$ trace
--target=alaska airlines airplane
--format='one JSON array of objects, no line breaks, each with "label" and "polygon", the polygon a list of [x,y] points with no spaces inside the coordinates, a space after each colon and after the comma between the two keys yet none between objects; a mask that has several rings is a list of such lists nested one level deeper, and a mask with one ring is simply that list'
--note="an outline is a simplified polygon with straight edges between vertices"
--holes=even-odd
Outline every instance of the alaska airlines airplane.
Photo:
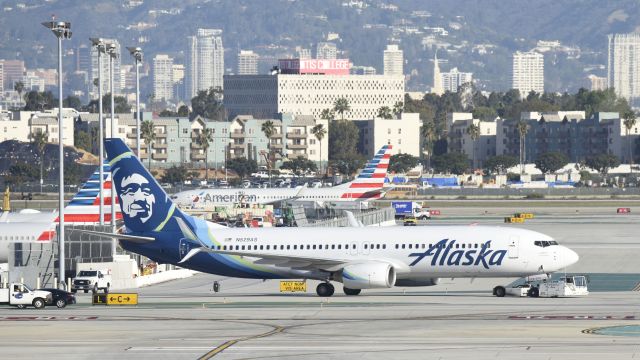
[{"label": "alaska airlines airplane", "polygon": [[274,189],[253,188],[243,189],[204,189],[184,191],[176,194],[170,198],[180,207],[201,207],[207,205],[232,205],[236,203],[267,204],[283,201],[306,202],[312,201],[321,205],[325,202],[348,202],[369,200],[382,198],[384,182],[387,171],[391,154],[392,145],[384,145],[365,166],[356,179],[350,182],[329,188],[307,188],[303,187]]},{"label": "alaska airlines airplane", "polygon": [[401,227],[368,228],[364,227],[336,228],[278,228],[274,229],[226,228],[185,214],[177,207],[121,139],[106,139],[105,146],[112,171],[114,185],[118,195],[125,225],[124,234],[91,233],[119,239],[123,248],[162,263],[169,263],[203,272],[233,277],[265,279],[314,279],[323,281],[316,288],[318,296],[331,296],[334,292],[333,282],[342,282],[346,295],[358,295],[362,289],[385,288],[396,286],[436,286],[440,277],[521,277],[554,272],[578,262],[578,255],[568,248],[560,245],[547,235],[523,229],[475,226],[436,226],[409,228]]}]

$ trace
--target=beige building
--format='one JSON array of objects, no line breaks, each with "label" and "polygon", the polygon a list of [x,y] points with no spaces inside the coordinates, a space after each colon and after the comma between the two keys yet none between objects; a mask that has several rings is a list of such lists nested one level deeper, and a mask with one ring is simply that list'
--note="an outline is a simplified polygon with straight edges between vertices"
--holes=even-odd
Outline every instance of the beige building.
[{"label": "beige building", "polygon": [[608,87],[608,82],[606,77],[599,77],[595,75],[591,74],[588,78],[590,82],[590,90],[594,91],[599,90],[606,90]]},{"label": "beige building", "polygon": [[258,75],[258,62],[259,58],[258,54],[254,53],[253,51],[247,50],[241,50],[238,56],[238,66],[237,75]]},{"label": "beige building", "polygon": [[526,98],[531,91],[542,94],[544,91],[544,55],[534,51],[526,52],[520,52],[518,51],[513,54],[513,65],[512,88],[519,90],[521,98]]},{"label": "beige building", "polygon": [[[485,160],[496,155],[496,134],[497,128],[496,121],[481,121],[478,119],[473,119],[472,113],[453,113],[448,115],[447,123],[449,127],[448,132],[449,139],[448,144],[448,151],[466,154],[475,169],[481,167]],[[472,124],[479,127],[479,137],[474,140],[467,130]],[[473,163],[474,157],[476,162]]]},{"label": "beige building", "polygon": [[158,54],[153,59],[153,86],[154,96],[157,101],[163,100],[168,101],[174,99],[173,87],[174,83],[173,79],[174,77],[173,60],[174,59],[165,54]]},{"label": "beige building", "polygon": [[[48,134],[47,142],[56,144],[59,143],[58,113],[58,109],[54,109],[40,112],[24,111],[16,111],[12,112],[4,111],[0,113],[0,142],[11,140],[15,140],[23,142],[29,142],[33,133],[40,132]],[[63,137],[64,135],[63,143],[68,146],[74,146],[74,127],[76,119],[79,117],[80,113],[73,109],[64,108],[63,111]]]},{"label": "beige building", "polygon": [[384,52],[384,59],[383,57],[384,68],[383,75],[403,75],[403,64],[404,60],[403,55],[403,51],[399,49],[398,45],[387,45],[387,48]]},{"label": "beige building", "polygon": [[381,147],[388,144],[392,145],[392,155],[403,153],[412,155],[418,157],[420,156],[420,132],[421,122],[418,113],[402,113],[400,118],[386,119],[376,117],[372,119],[356,121],[356,123],[360,129],[360,151],[368,158],[372,158]]},{"label": "beige building", "polygon": [[628,34],[613,34],[609,35],[608,51],[608,87],[614,88],[617,95],[624,97],[631,102],[633,102],[640,97],[640,33],[632,33]]},{"label": "beige building", "polygon": [[[370,75],[309,75],[279,74],[277,75],[257,75],[253,76],[231,75],[225,76],[224,95],[224,105],[231,117],[238,115],[251,115],[257,118],[272,118],[281,113],[290,113],[296,115],[311,115],[315,118],[320,118],[322,110],[333,108],[335,101],[340,98],[347,98],[351,110],[344,113],[345,119],[354,120],[371,119],[375,117],[380,107],[385,106],[392,108],[398,102],[404,101],[404,76]],[[337,119],[340,115],[336,114]]]}]

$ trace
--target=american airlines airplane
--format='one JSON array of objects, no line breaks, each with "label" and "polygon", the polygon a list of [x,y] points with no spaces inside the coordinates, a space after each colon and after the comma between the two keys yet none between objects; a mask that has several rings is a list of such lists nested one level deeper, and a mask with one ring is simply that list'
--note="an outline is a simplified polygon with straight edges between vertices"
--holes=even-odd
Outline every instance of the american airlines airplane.
[{"label": "american airlines airplane", "polygon": [[521,277],[555,272],[578,262],[578,254],[559,244],[547,235],[523,229],[475,226],[436,226],[411,228],[399,227],[373,228],[358,227],[344,228],[278,228],[274,229],[226,228],[185,214],[178,208],[121,139],[106,139],[105,146],[113,173],[113,181],[120,201],[125,227],[123,234],[90,233],[119,239],[123,248],[162,263],[169,263],[203,272],[241,278],[274,279],[314,279],[323,281],[315,289],[319,296],[331,296],[334,292],[333,282],[342,282],[346,295],[357,295],[364,289],[387,288],[395,286],[436,286],[440,277]]},{"label": "american airlines airplane", "polygon": [[[56,212],[23,212],[19,213],[1,213],[0,218],[0,264],[8,261],[9,244],[17,242],[26,243],[34,243],[48,242],[54,239],[56,226],[60,222]],[[87,180],[65,208],[65,222],[66,226],[81,225],[99,225],[99,172],[97,168],[93,175]],[[111,178],[109,164],[103,165],[104,173],[103,203],[105,224],[110,223],[111,217]],[[118,206],[115,211],[117,221],[122,219],[122,214]]]},{"label": "american airlines airplane", "polygon": [[392,145],[384,145],[366,165],[359,175],[353,181],[330,188],[305,188],[307,187],[266,189],[260,188],[236,189],[205,189],[184,191],[176,194],[170,198],[180,207],[202,207],[206,205],[232,205],[238,203],[261,204],[268,204],[283,201],[308,202],[314,202],[321,205],[327,202],[344,202],[363,201],[381,198],[384,194],[383,188],[391,154]]}]

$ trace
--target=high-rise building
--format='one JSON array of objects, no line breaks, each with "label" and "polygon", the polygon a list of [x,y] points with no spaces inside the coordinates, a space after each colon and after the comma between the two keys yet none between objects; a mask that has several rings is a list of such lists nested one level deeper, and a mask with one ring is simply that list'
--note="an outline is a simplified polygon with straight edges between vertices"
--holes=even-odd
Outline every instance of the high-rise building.
[{"label": "high-rise building", "polygon": [[608,87],[614,88],[617,95],[624,97],[632,103],[640,97],[640,33],[631,33],[629,34],[613,34],[609,35],[608,51]]},{"label": "high-rise building", "polygon": [[300,46],[297,46],[295,49],[297,57],[297,58],[302,59],[308,59],[312,58],[311,54],[311,50],[308,48],[304,48]]},{"label": "high-rise building", "polygon": [[0,61],[0,92],[1,94],[4,90],[4,80],[3,82],[4,76],[4,65],[3,61]]},{"label": "high-rise building", "polygon": [[607,77],[601,77],[591,74],[587,77],[590,81],[590,90],[594,91],[599,90],[606,90],[608,87],[608,81]]},{"label": "high-rise building", "polygon": [[351,66],[350,70],[350,74],[355,75],[376,75],[377,73],[376,68],[371,66]]},{"label": "high-rise building", "polygon": [[153,59],[153,86],[155,98],[157,100],[161,100],[168,101],[174,99],[173,88],[174,81],[173,80],[173,58],[172,58],[165,54],[158,54]]},{"label": "high-rise building", "polygon": [[326,42],[321,42],[317,44],[316,53],[316,58],[319,59],[336,59],[337,57],[337,48],[335,44],[334,43]]},{"label": "high-rise building", "polygon": [[442,95],[444,92],[444,90],[442,82],[442,78],[439,66],[439,64],[437,56],[437,51],[434,57],[433,80],[433,85],[432,92],[436,95]]},{"label": "high-rise building", "polygon": [[198,29],[196,35],[188,37],[188,48],[186,54],[185,74],[186,96],[190,99],[196,95],[201,90],[207,90],[210,88],[223,88],[224,63],[224,51],[222,39],[222,30],[218,29]]},{"label": "high-rise building", "polygon": [[513,69],[512,88],[519,90],[521,97],[526,98],[531,91],[542,94],[544,91],[544,58],[542,54],[533,51],[527,52],[522,52],[516,51],[513,56]]},{"label": "high-rise building", "polygon": [[241,50],[238,56],[238,66],[237,75],[258,75],[258,63],[259,55],[249,50]]},{"label": "high-rise building", "polygon": [[[102,65],[101,69],[98,69],[98,53],[96,47],[91,47],[91,72],[90,81],[92,85],[92,98],[98,98],[98,88],[94,82],[101,74],[102,86],[102,91],[103,95],[110,93],[110,83],[109,77],[110,75],[109,54],[101,54],[101,61]],[[113,60],[113,68],[114,66],[113,76],[114,94],[122,94],[121,87],[122,83],[121,78],[121,61],[122,55],[120,43],[116,40],[112,39],[104,39],[105,43],[114,43],[116,46],[117,57]]]},{"label": "high-rise building", "polygon": [[87,44],[83,44],[76,48],[75,59],[75,71],[83,71],[89,73],[91,69],[91,55],[90,48]]},{"label": "high-rise building", "polygon": [[3,66],[3,81],[5,90],[10,91],[14,89],[14,83],[19,81],[23,81],[25,74],[26,70],[25,66],[24,61],[20,60],[2,60]]},{"label": "high-rise building", "polygon": [[173,91],[174,99],[178,101],[185,99],[185,66],[182,64],[173,64],[173,83],[174,89]]},{"label": "high-rise building", "polygon": [[403,61],[404,63],[403,55],[403,51],[399,49],[398,45],[387,45],[387,48],[384,52],[384,75],[403,75]]},{"label": "high-rise building", "polygon": [[471,83],[473,80],[473,73],[467,72],[459,72],[457,68],[452,68],[449,72],[441,73],[442,80],[442,84],[444,91],[457,92],[460,86],[466,83]]}]

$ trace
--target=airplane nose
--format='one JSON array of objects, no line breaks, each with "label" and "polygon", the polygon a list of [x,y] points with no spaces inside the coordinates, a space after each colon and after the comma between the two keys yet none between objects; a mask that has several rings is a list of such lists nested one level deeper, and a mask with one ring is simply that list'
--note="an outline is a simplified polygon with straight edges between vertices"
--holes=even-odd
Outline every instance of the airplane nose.
[{"label": "airplane nose", "polygon": [[574,264],[578,262],[579,260],[579,255],[574,251],[568,248],[565,248],[564,255],[564,259],[566,263],[565,267],[566,266],[569,266]]}]

